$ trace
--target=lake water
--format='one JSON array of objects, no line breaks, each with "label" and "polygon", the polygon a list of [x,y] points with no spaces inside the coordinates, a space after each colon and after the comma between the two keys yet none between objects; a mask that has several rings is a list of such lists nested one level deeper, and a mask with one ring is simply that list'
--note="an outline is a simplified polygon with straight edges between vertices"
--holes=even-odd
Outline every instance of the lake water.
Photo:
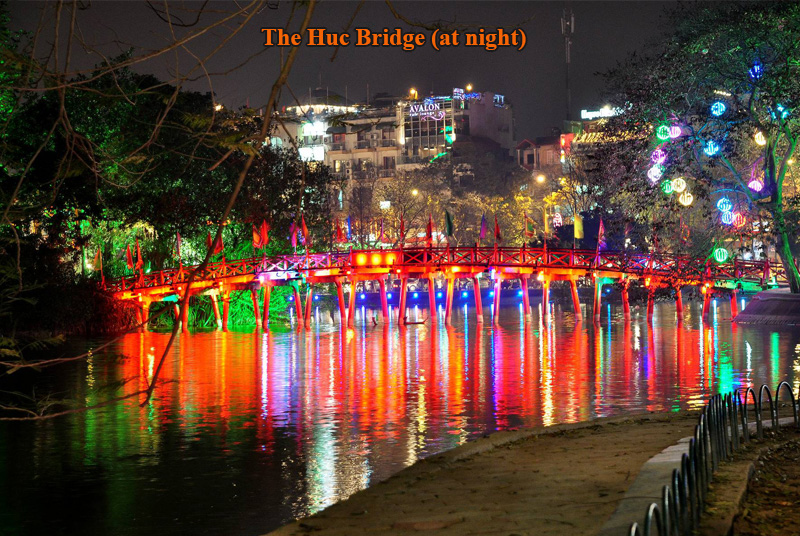
[{"label": "lake water", "polygon": [[[700,302],[689,303],[679,325],[672,303],[657,304],[652,327],[643,319],[643,308],[635,308],[632,321],[624,323],[619,306],[605,306],[600,324],[579,320],[556,303],[547,319],[537,313],[525,324],[519,308],[502,308],[499,327],[475,323],[474,309],[457,308],[452,325],[383,326],[364,321],[361,309],[354,330],[342,330],[323,312],[311,331],[273,328],[268,332],[214,332],[180,335],[165,365],[154,401],[142,408],[136,398],[88,412],[35,423],[0,423],[0,535],[185,534],[257,535],[317,511],[391,475],[420,459],[491,432],[625,414],[701,407],[708,395],[744,386],[788,380],[797,392],[800,375],[800,333],[731,325],[728,300],[717,301],[707,324],[700,321]],[[87,405],[146,387],[169,336],[160,332],[127,335],[109,351],[92,357],[89,362],[41,375],[42,389]],[[76,341],[75,346],[96,345],[99,341]],[[0,389],[11,390],[8,376]]]}]

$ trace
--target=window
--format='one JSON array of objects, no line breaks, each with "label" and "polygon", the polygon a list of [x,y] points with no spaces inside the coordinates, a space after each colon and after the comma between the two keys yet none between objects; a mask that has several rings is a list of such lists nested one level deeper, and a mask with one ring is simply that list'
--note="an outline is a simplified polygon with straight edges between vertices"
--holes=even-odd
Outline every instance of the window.
[{"label": "window", "polygon": [[526,163],[530,165],[534,164],[534,156],[536,156],[532,153],[529,153],[526,155],[527,161]]},{"label": "window", "polygon": [[394,169],[396,166],[396,161],[394,156],[391,156],[387,157],[383,157],[383,168],[388,169]]}]

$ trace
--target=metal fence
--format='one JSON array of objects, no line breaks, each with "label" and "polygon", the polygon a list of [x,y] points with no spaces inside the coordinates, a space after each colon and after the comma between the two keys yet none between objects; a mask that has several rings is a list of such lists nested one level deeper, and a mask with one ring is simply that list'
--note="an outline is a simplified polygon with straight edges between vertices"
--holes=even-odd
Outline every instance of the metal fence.
[{"label": "metal fence", "polygon": [[764,425],[763,411],[765,400],[768,405],[771,428],[777,432],[780,426],[778,412],[780,395],[785,392],[791,407],[794,426],[800,428],[797,406],[791,386],[786,382],[781,382],[773,395],[768,386],[762,385],[757,394],[753,388],[740,389],[726,394],[715,395],[708,401],[701,414],[693,436],[690,440],[688,452],[683,454],[679,469],[673,470],[670,484],[663,485],[661,501],[649,504],[642,525],[632,523],[628,532],[628,536],[649,536],[656,533],[660,536],[691,535],[699,523],[709,485],[720,462],[728,459],[751,439],[747,413],[751,409],[755,419],[755,434],[758,439],[763,439]]}]

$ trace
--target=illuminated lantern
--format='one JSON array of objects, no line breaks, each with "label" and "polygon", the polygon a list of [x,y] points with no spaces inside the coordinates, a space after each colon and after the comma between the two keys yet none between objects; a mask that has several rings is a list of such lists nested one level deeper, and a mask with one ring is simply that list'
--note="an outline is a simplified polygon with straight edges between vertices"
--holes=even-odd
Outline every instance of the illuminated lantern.
[{"label": "illuminated lantern", "polygon": [[668,130],[669,137],[673,139],[679,137],[681,134],[681,129],[678,125],[673,125],[669,127],[669,132]]},{"label": "illuminated lantern", "polygon": [[722,115],[726,110],[726,105],[720,101],[715,101],[711,106],[711,111],[712,115],[718,117]]},{"label": "illuminated lantern", "polygon": [[376,253],[371,255],[370,262],[373,265],[378,265],[382,264],[382,256]]},{"label": "illuminated lantern", "polygon": [[749,70],[750,77],[754,80],[760,79],[763,73],[763,67],[760,61],[756,60],[753,65]]},{"label": "illuminated lantern", "polygon": [[672,193],[673,192],[673,188],[672,181],[668,180],[666,180],[661,183],[661,189],[664,193],[668,195]]},{"label": "illuminated lantern", "polygon": [[651,156],[651,161],[655,164],[663,164],[666,159],[666,152],[659,148],[654,151]]},{"label": "illuminated lantern", "polygon": [[356,256],[356,264],[360,266],[362,266],[366,265],[367,261],[367,255],[362,253]]},{"label": "illuminated lantern", "polygon": [[756,192],[760,192],[763,188],[763,184],[760,180],[756,179],[753,179],[748,183],[748,187],[754,191]]},{"label": "illuminated lantern", "polygon": [[679,201],[682,205],[687,206],[691,205],[693,201],[693,195],[688,191],[684,191],[679,197]]},{"label": "illuminated lantern", "polygon": [[716,206],[722,212],[728,212],[732,210],[733,206],[731,201],[725,197],[718,199]]},{"label": "illuminated lantern", "polygon": [[719,152],[720,148],[719,144],[713,140],[709,140],[705,146],[703,150],[706,155],[710,157],[715,155]]},{"label": "illuminated lantern", "polygon": [[[778,110],[776,111],[780,113],[780,118],[782,119],[786,119],[789,115],[789,110],[784,107],[783,105],[779,104],[777,104],[776,109]],[[772,114],[773,118],[777,115],[773,112]]]},{"label": "illuminated lantern", "polygon": [[733,225],[738,228],[739,228],[743,227],[746,223],[747,222],[746,217],[742,214],[738,212],[734,213],[733,212],[732,221]]},{"label": "illuminated lantern", "polygon": [[672,190],[677,193],[681,193],[685,190],[687,185],[685,180],[684,179],[679,177],[680,178],[673,179],[672,182]]},{"label": "illuminated lantern", "polygon": [[729,253],[727,249],[718,247],[713,250],[713,256],[716,262],[723,263],[727,261],[729,257]]},{"label": "illuminated lantern", "polygon": [[670,127],[667,125],[660,125],[656,130],[656,137],[660,140],[665,141],[670,138]]},{"label": "illuminated lantern", "polygon": [[655,165],[648,170],[647,175],[651,182],[654,183],[658,181],[662,177],[664,170],[663,166]]},{"label": "illuminated lantern", "polygon": [[721,218],[722,223],[727,225],[731,225],[733,222],[733,213],[729,211],[727,211],[722,213]]},{"label": "illuminated lantern", "polygon": [[757,145],[761,146],[765,145],[767,141],[764,135],[761,131],[759,131],[755,133],[754,139],[757,144]]},{"label": "illuminated lantern", "polygon": [[563,224],[563,219],[561,213],[557,212],[556,212],[553,217],[553,226],[556,227],[561,227]]}]

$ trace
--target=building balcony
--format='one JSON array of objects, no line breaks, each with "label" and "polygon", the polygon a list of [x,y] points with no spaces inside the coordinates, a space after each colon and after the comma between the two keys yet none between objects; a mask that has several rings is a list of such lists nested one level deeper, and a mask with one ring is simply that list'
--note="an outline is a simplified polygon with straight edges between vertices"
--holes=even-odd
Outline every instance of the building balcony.
[{"label": "building balcony", "polygon": [[356,149],[369,149],[370,147],[370,140],[358,140],[357,142]]},{"label": "building balcony", "polygon": [[346,147],[344,143],[333,143],[329,145],[329,151],[346,151]]},{"label": "building balcony", "polygon": [[385,148],[393,148],[397,146],[397,141],[393,139],[382,139],[384,140],[380,140],[380,147]]},{"label": "building balcony", "polygon": [[394,178],[395,176],[395,168],[383,168],[379,169],[379,178]]}]

